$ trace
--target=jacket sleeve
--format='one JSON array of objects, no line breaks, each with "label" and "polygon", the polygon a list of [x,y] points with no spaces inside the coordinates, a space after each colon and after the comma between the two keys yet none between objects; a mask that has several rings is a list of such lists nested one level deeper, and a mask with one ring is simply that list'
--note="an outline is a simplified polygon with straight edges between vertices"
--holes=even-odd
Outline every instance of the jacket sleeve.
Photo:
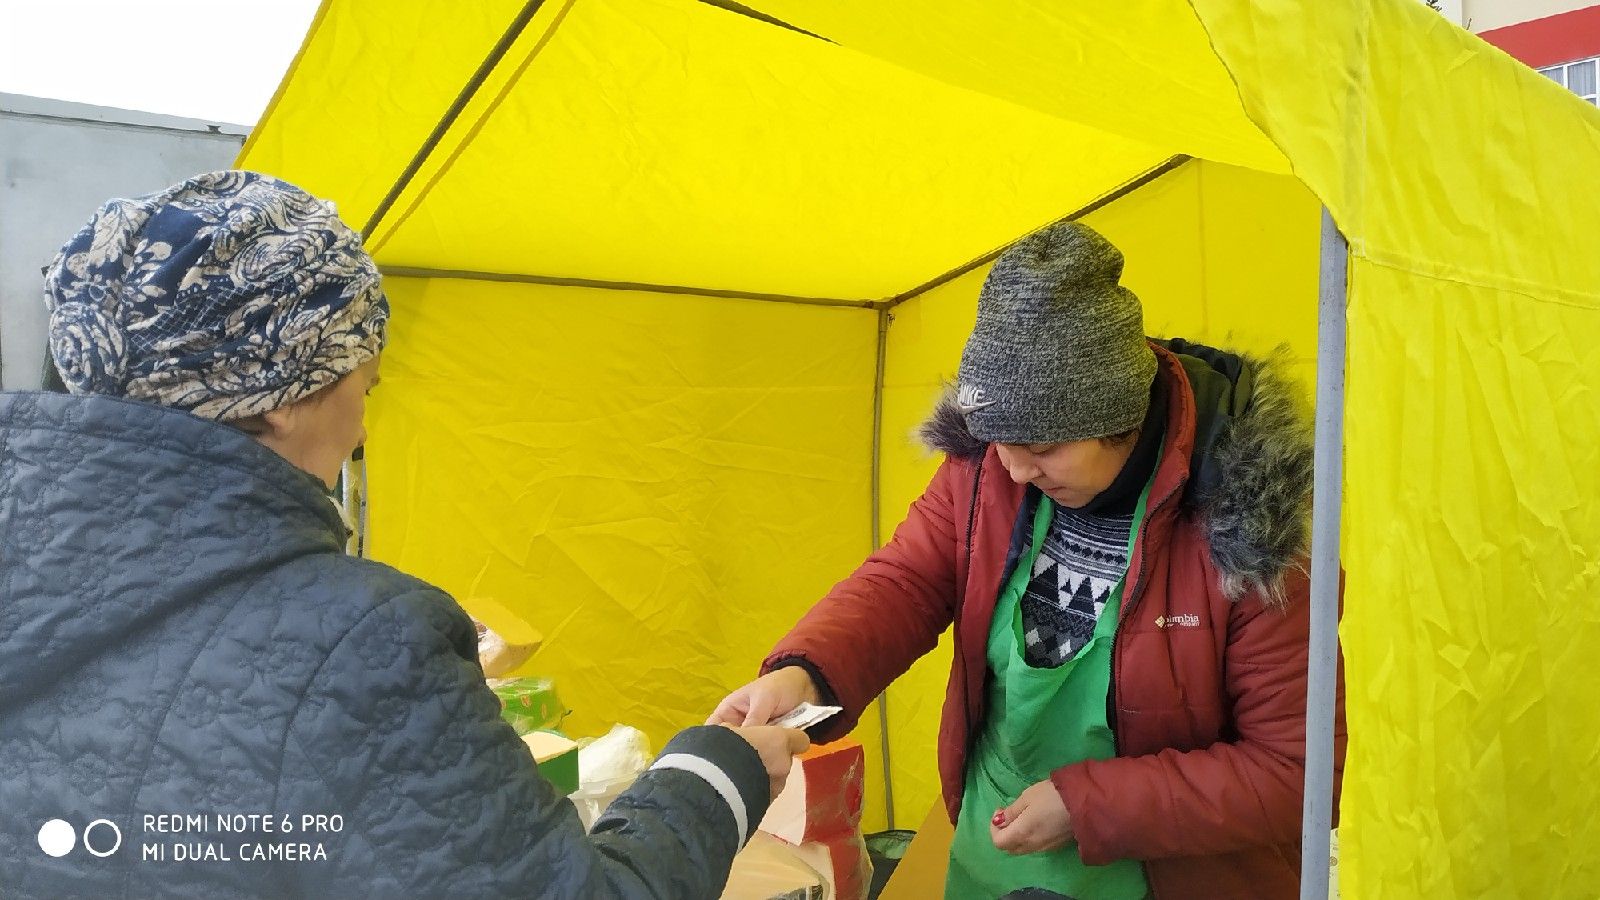
[{"label": "jacket sleeve", "polygon": [[935,648],[939,634],[953,621],[957,591],[956,576],[957,551],[964,539],[965,521],[957,521],[965,504],[958,502],[970,488],[971,465],[946,459],[890,541],[820,600],[778,644],[762,665],[763,673],[788,665],[803,665],[824,695],[831,695],[844,711],[814,738],[828,741],[851,731],[868,704],[920,657]]},{"label": "jacket sleeve", "polygon": [[328,859],[295,868],[304,896],[444,896],[574,898],[705,898],[719,895],[735,855],[761,820],[769,801],[769,781],[757,753],[734,732],[718,727],[693,727],[670,741],[655,764],[585,833],[574,807],[540,775],[526,746],[500,716],[498,700],[486,685],[477,662],[473,627],[455,602],[435,591],[421,589],[374,607],[343,637],[323,663],[288,726],[277,810],[296,819],[304,813],[340,814],[345,827],[339,833],[302,836],[325,843]]},{"label": "jacket sleeve", "polygon": [[[1268,607],[1259,597],[1247,597],[1233,604],[1225,653],[1225,685],[1237,735],[1234,740],[1186,752],[1166,750],[1153,755],[1077,763],[1054,771],[1051,779],[1068,807],[1083,862],[1098,866],[1117,860],[1217,854],[1266,845],[1297,844],[1301,837],[1305,744],[1304,738],[1309,618],[1308,584],[1301,574],[1289,583],[1287,608]],[[1335,728],[1336,800],[1345,746],[1342,660],[1339,667]]]}]

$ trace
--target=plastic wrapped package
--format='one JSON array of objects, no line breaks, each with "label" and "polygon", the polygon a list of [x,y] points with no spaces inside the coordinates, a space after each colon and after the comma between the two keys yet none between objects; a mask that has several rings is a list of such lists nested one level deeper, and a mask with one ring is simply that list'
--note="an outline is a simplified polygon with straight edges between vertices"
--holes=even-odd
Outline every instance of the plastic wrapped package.
[{"label": "plastic wrapped package", "polygon": [[488,684],[501,701],[503,717],[521,737],[537,731],[557,731],[568,711],[558,698],[553,682],[546,678],[524,677],[511,679],[490,680]]},{"label": "plastic wrapped package", "polygon": [[819,841],[809,841],[793,848],[800,859],[821,876],[830,900],[868,900],[872,880],[872,863],[861,833],[850,833]]},{"label": "plastic wrapped package", "polygon": [[570,796],[585,827],[589,828],[611,802],[631,785],[650,764],[652,757],[647,737],[636,728],[618,724],[603,736],[581,744],[578,753],[578,764],[581,780],[577,788]]},{"label": "plastic wrapped package", "polygon": [[797,848],[780,839],[758,830],[735,859],[721,900],[827,900],[830,896],[822,875],[806,863]]},{"label": "plastic wrapped package", "polygon": [[507,677],[519,666],[528,660],[542,643],[542,636],[530,629],[525,637],[513,642],[482,622],[474,619],[478,642],[478,657],[486,679],[499,679]]},{"label": "plastic wrapped package", "polygon": [[580,763],[577,744],[563,735],[547,731],[536,731],[523,736],[522,740],[532,754],[540,774],[562,793],[567,794],[577,789],[580,783]]},{"label": "plastic wrapped package", "polygon": [[866,900],[871,886],[872,865],[860,827],[863,809],[865,756],[860,742],[848,739],[814,747],[797,757],[784,789],[773,802],[759,828],[793,846],[797,855],[822,876],[830,897],[839,900]]}]

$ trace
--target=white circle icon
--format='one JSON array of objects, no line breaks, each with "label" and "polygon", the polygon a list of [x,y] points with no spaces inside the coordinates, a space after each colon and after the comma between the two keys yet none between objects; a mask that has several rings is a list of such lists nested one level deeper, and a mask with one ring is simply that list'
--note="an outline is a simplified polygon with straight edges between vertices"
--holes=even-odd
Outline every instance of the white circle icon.
[{"label": "white circle icon", "polygon": [[43,852],[52,857],[60,858],[68,854],[74,849],[77,839],[76,831],[70,823],[60,819],[52,819],[43,824],[38,833],[38,842]]},{"label": "white circle icon", "polygon": [[[115,853],[120,847],[122,840],[120,829],[116,824],[107,819],[102,818],[93,820],[85,827],[83,835],[83,842],[85,850],[97,857],[106,857]],[[103,825],[112,830],[114,841],[108,850],[101,850],[90,844],[90,834],[96,827]]]}]

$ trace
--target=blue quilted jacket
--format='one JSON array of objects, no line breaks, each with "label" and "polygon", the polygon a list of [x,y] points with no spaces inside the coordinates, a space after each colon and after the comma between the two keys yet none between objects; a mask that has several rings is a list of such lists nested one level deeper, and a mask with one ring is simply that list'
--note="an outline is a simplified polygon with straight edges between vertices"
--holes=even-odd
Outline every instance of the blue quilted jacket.
[{"label": "blue quilted jacket", "polygon": [[319,483],[242,433],[183,413],[115,399],[44,394],[0,394],[0,898],[453,897],[716,898],[735,854],[766,810],[768,782],[755,751],[725,728],[693,728],[674,738],[654,767],[585,834],[572,807],[543,780],[482,680],[471,621],[446,594],[392,568],[342,555],[343,525]]}]

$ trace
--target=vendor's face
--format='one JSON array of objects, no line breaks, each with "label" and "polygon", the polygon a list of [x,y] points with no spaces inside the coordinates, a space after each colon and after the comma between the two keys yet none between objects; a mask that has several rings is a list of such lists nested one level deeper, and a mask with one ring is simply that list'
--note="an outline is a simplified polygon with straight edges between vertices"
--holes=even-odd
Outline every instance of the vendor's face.
[{"label": "vendor's face", "polygon": [[379,383],[379,359],[373,358],[330,386],[296,403],[265,414],[266,430],[258,438],[298,467],[319,478],[331,489],[336,483],[343,464],[366,439],[364,420],[366,395]]},{"label": "vendor's face", "polygon": [[997,444],[998,457],[1015,483],[1034,485],[1061,506],[1075,509],[1083,507],[1112,484],[1131,454],[1136,440],[1110,441],[1096,438],[1062,443],[1021,445]]}]

